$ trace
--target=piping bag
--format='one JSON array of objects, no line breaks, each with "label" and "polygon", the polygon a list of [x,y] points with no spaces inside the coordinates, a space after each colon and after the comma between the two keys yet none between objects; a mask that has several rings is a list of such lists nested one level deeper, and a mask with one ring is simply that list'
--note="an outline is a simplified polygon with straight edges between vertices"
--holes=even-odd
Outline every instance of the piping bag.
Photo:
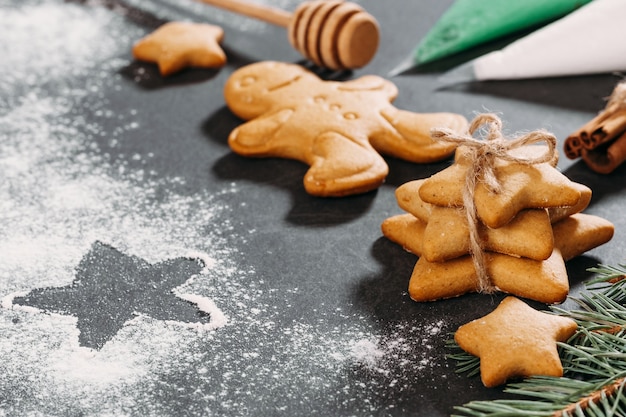
[{"label": "piping bag", "polygon": [[525,0],[521,1],[501,0],[457,0],[441,17],[421,41],[407,60],[390,72],[395,75],[414,67],[435,61],[483,44],[526,29],[546,24],[575,10],[592,0]]},{"label": "piping bag", "polygon": [[569,76],[619,72],[626,70],[626,0],[593,0],[592,2],[497,51],[486,54],[451,70],[441,76],[440,81],[444,83],[452,83],[491,80],[520,79]]}]

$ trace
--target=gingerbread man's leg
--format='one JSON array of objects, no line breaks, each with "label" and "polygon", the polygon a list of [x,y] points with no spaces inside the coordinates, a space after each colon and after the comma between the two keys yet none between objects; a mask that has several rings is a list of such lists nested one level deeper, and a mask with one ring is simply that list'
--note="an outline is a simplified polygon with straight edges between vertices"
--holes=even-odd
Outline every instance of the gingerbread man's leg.
[{"label": "gingerbread man's leg", "polygon": [[375,189],[383,182],[388,173],[388,166],[380,155],[364,141],[366,145],[360,145],[355,141],[335,132],[327,132],[317,137],[314,141],[309,162],[311,166],[304,179],[304,185],[307,192],[313,195],[326,197],[331,196],[341,196],[360,193]]},{"label": "gingerbread man's leg", "polygon": [[390,128],[376,134],[369,139],[372,144],[381,153],[417,163],[428,163],[440,161],[452,155],[456,146],[448,143],[436,142],[430,137],[430,129],[435,128],[447,128],[463,134],[467,129],[468,123],[465,117],[454,113],[414,113],[389,106],[381,111],[382,117],[390,124]]}]

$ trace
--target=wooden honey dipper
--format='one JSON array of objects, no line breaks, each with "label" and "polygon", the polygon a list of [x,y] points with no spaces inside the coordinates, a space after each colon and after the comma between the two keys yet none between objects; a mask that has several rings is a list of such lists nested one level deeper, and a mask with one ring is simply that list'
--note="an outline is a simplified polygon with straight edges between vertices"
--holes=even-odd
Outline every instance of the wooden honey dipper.
[{"label": "wooden honey dipper", "polygon": [[287,28],[289,41],[294,48],[317,65],[333,70],[355,69],[365,66],[375,55],[379,42],[379,27],[376,19],[359,6],[353,3],[340,0],[314,0],[301,3],[293,14],[283,10],[240,0],[200,0],[204,3],[283,27]]}]

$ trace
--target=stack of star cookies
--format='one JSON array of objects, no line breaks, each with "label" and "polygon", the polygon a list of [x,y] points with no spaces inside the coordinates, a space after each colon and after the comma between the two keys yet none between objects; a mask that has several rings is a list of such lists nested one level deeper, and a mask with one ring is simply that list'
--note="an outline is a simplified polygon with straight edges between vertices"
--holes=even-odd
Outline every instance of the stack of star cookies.
[{"label": "stack of star cookies", "polygon": [[[588,187],[571,181],[556,169],[556,160],[534,164],[529,164],[495,158],[492,173],[500,188],[495,192],[483,181],[477,181],[471,192],[476,223],[470,228],[464,196],[468,170],[473,169],[468,147],[460,145],[452,165],[427,179],[409,182],[396,189],[397,203],[406,213],[387,218],[382,225],[383,235],[419,257],[409,282],[409,294],[415,301],[430,301],[458,296],[470,292],[479,292],[483,289],[473,256],[471,238],[476,240],[481,250],[483,273],[495,290],[546,303],[558,303],[564,301],[569,291],[569,282],[564,262],[610,240],[615,227],[609,222],[596,216],[581,213],[591,201],[591,191]],[[510,152],[520,157],[531,157],[545,150],[545,146],[527,145]]]}]

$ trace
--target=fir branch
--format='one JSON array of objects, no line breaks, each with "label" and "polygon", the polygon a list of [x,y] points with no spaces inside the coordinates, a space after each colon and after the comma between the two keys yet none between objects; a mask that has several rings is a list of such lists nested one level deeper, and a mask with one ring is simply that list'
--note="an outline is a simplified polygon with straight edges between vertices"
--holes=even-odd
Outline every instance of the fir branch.
[{"label": "fir branch", "polygon": [[615,284],[626,280],[626,265],[622,264],[618,264],[618,266],[612,266],[599,264],[598,267],[592,268],[588,268],[587,271],[597,274],[595,278],[588,281],[586,286],[592,286],[600,283]]},{"label": "fir branch", "polygon": [[456,367],[455,372],[461,374],[466,374],[467,377],[473,377],[479,375],[480,371],[480,359],[477,357],[466,352],[456,343],[454,339],[448,339],[446,343],[447,348],[453,352],[448,354],[447,353],[446,358],[456,361]]},{"label": "fir branch", "polygon": [[624,377],[596,382],[585,381],[569,378],[543,377],[539,376],[526,379],[521,382],[508,385],[504,392],[529,398],[528,399],[508,400],[474,401],[463,406],[455,407],[456,411],[463,413],[452,415],[458,417],[468,416],[477,417],[528,416],[555,417],[583,417],[592,416],[596,417],[623,416],[626,409],[626,398],[623,393],[626,382]]},{"label": "fir branch", "polygon": [[[616,278],[623,275],[626,275],[626,264],[618,264],[617,266],[613,266],[604,264],[600,264],[596,267],[588,268],[587,271],[594,273],[597,275],[596,279],[601,279],[609,277],[609,279]],[[593,279],[588,282],[591,283],[595,280]]]},{"label": "fir branch", "polygon": [[[592,409],[599,404],[608,405],[608,398],[613,397],[621,398],[626,380],[624,377],[617,379],[575,402],[571,404],[567,407],[554,413],[552,417],[571,416],[580,410]],[[617,400],[613,406],[609,406],[609,410],[615,411],[619,403]]]}]

